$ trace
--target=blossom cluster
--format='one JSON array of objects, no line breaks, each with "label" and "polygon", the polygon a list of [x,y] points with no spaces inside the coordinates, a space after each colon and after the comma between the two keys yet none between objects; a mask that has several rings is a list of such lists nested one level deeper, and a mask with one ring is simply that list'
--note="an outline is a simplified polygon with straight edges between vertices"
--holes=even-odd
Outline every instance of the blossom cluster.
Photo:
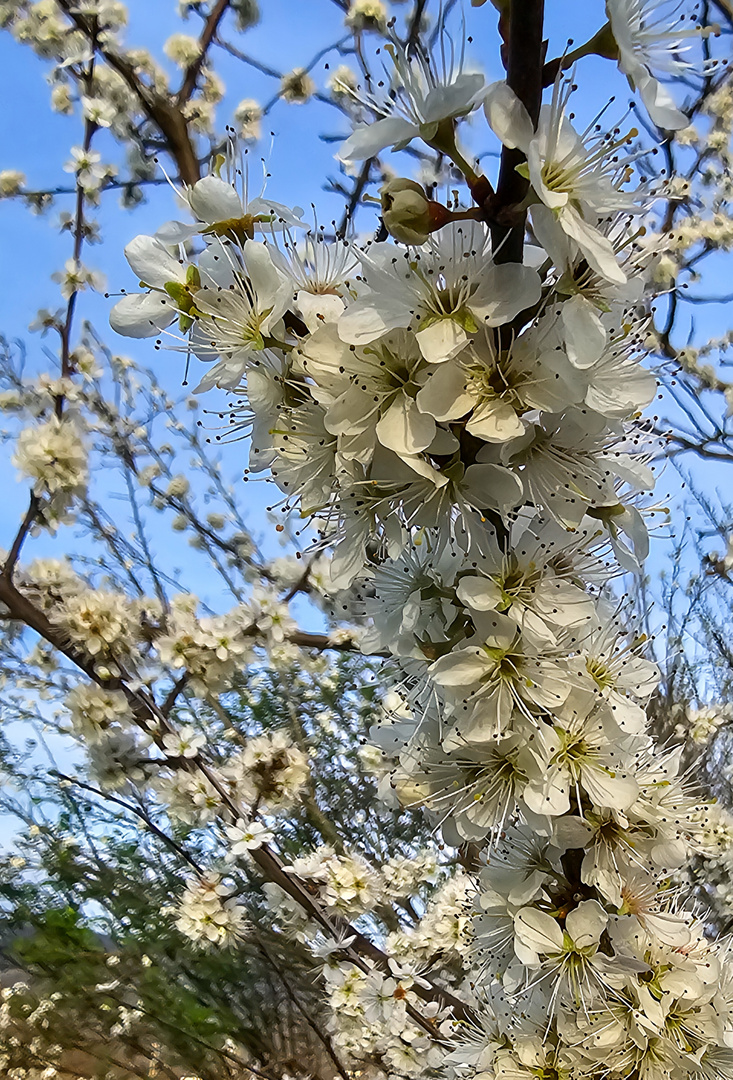
[{"label": "blossom cluster", "polygon": [[[431,978],[435,978],[436,958],[440,958],[441,982],[447,986],[463,979],[462,961],[467,953],[465,931],[469,918],[468,894],[472,887],[466,874],[453,873],[436,889],[424,905],[415,898],[438,868],[431,852],[416,852],[411,884],[413,897],[421,912],[412,925],[392,932],[386,941],[391,955],[386,969],[370,962],[356,964],[341,957],[352,938],[326,939],[322,931],[277,884],[265,884],[266,898],[278,924],[310,948],[316,960],[321,962],[327,1000],[331,1013],[329,1022],[334,1044],[352,1060],[366,1063],[379,1059],[383,1068],[400,1075],[417,1076],[440,1066],[440,1050],[415,1019],[416,1010],[434,1026],[447,1021],[447,1011],[434,1003],[426,1010],[419,994],[431,985],[420,973],[429,963]],[[290,870],[319,888],[329,910],[358,920],[361,915],[373,916],[374,910],[389,897],[395,873],[395,860],[389,860],[377,869],[350,854],[336,855],[330,848],[320,847],[291,865]],[[397,861],[404,880],[406,860]]]},{"label": "blossom cluster", "polygon": [[70,507],[74,500],[84,496],[88,479],[86,446],[77,418],[67,416],[60,419],[55,415],[41,423],[25,428],[20,434],[12,460],[20,475],[31,480],[33,493],[39,505],[39,516],[45,526],[53,531],[58,525],[67,520]]},{"label": "blossom cluster", "polygon": [[[383,222],[392,239],[357,244],[305,225],[301,211],[241,192],[233,156],[183,194],[195,223],[171,222],[129,243],[125,254],[143,289],[117,302],[111,323],[120,333],[163,340],[209,366],[197,390],[228,390],[230,429],[250,436],[249,474],[265,473],[316,534],[313,551],[330,551],[329,584],[334,593],[349,589],[370,624],[361,647],[389,655],[396,678],[374,739],[390,760],[389,783],[403,805],[427,807],[448,845],[475,850],[459,936],[471,972],[459,989],[476,1024],[470,1028],[433,1001],[423,1015],[440,1037],[457,1036],[449,1066],[456,1074],[656,1078],[729,1075],[733,1051],[731,975],[724,944],[707,941],[702,920],[668,883],[693,847],[711,836],[706,808],[689,792],[676,751],[655,746],[644,711],[659,675],[610,582],[620,571],[639,572],[647,550],[652,445],[641,414],[656,395],[655,378],[643,365],[649,320],[650,251],[633,219],[650,208],[658,192],[638,171],[637,128],[576,130],[569,108],[574,84],[560,72],[536,122],[506,81],[490,85],[456,61],[440,65],[393,40],[385,50],[393,66],[389,97],[363,99],[379,119],[358,127],[339,152],[346,164],[422,139],[460,168],[477,205],[442,207],[412,180],[391,181],[382,191]],[[404,1004],[422,976],[396,965],[390,974],[338,961],[324,965],[328,994],[340,1021],[339,1040],[347,1048],[364,1039],[395,1071],[416,1075],[439,1065],[439,1054]],[[675,129],[685,120],[653,71],[680,71],[678,27],[654,34],[645,5],[608,1],[611,50],[655,122]],[[517,156],[531,225],[520,257],[509,258],[481,182],[456,145],[456,120],[482,111],[501,147]],[[379,878],[367,862],[326,849],[295,860],[289,871],[308,882],[328,911],[358,917],[377,903]],[[253,844],[244,821],[231,839],[246,850]]]},{"label": "blossom cluster", "polygon": [[246,922],[245,909],[237,902],[232,885],[213,872],[189,880],[179,902],[177,924],[178,929],[193,941],[214,945],[231,944],[246,934]]}]

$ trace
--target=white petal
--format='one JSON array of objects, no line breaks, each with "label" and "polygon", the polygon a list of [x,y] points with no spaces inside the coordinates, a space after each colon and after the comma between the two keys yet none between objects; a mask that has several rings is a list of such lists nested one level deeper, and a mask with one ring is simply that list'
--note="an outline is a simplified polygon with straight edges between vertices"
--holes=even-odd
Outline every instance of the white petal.
[{"label": "white petal", "polygon": [[522,797],[528,808],[536,814],[544,816],[559,816],[567,814],[570,806],[569,795],[569,785],[567,776],[558,769],[554,769],[549,773],[531,781],[524,790]]},{"label": "white petal", "polygon": [[433,418],[420,412],[416,402],[401,392],[395,399],[376,425],[376,434],[382,444],[401,456],[418,454],[429,446],[435,437],[436,426]]},{"label": "white petal", "polygon": [[557,954],[563,951],[563,933],[557,921],[548,914],[532,907],[524,907],[517,912],[514,919],[515,934],[521,942],[538,954]]},{"label": "white petal", "polygon": [[522,483],[517,476],[508,469],[498,465],[488,463],[470,465],[466,471],[461,488],[462,492],[469,503],[478,509],[489,508],[506,508],[516,506],[520,501],[523,491]]},{"label": "white petal", "polygon": [[[532,968],[539,965],[540,959],[537,952],[525,945],[519,937],[515,935],[514,942],[514,951],[523,973],[528,968]],[[515,983],[507,984],[508,973],[504,973],[503,984],[505,988],[509,985],[513,990],[515,987]],[[502,1075],[497,1069],[497,1077]],[[519,978],[515,982],[519,984]],[[524,1075],[524,1071],[519,1075]]]},{"label": "white petal", "polygon": [[591,267],[598,273],[609,281],[623,285],[627,280],[625,274],[619,265],[611,242],[595,228],[582,219],[578,213],[571,208],[564,208],[560,217],[560,222],[565,232],[575,240]]},{"label": "white petal", "polygon": [[607,335],[598,313],[591,303],[584,297],[577,295],[565,301],[560,307],[563,325],[567,356],[574,365],[582,369],[593,365],[601,356],[605,348]]},{"label": "white petal", "polygon": [[457,649],[433,662],[429,669],[431,676],[438,685],[457,688],[469,688],[479,682],[486,672],[488,661],[486,654],[475,646],[463,649]]},{"label": "white petal", "polygon": [[649,405],[655,396],[657,389],[657,381],[653,374],[640,367],[636,367],[617,376],[613,370],[603,373],[594,382],[594,371],[588,373],[590,384],[586,393],[585,402],[592,409],[606,416],[622,418]]},{"label": "white petal", "polygon": [[528,643],[534,647],[540,650],[556,643],[557,637],[544,620],[529,608],[522,609],[520,605],[513,605],[508,614],[516,618]]},{"label": "white petal", "polygon": [[406,142],[419,135],[419,127],[403,118],[395,117],[388,117],[372,123],[358,126],[342,145],[337,156],[342,162],[361,161],[374,157],[387,147]]},{"label": "white petal", "polygon": [[364,515],[365,527],[359,522],[355,528],[347,529],[346,536],[335,548],[331,559],[328,565],[330,585],[336,590],[347,589],[363,569],[365,555],[364,551],[368,536],[368,517]]},{"label": "white petal", "polygon": [[484,102],[484,107],[487,120],[491,128],[505,146],[511,149],[517,148],[526,151],[534,135],[534,127],[526,108],[505,81],[499,81],[488,86]]},{"label": "white petal", "polygon": [[411,470],[415,472],[424,479],[428,480],[438,488],[444,487],[448,482],[448,478],[426,460],[418,456],[413,456],[404,454],[398,459],[402,462]]},{"label": "white petal", "polygon": [[575,249],[575,245],[571,245],[571,241],[560,225],[552,211],[542,203],[534,203],[530,209],[533,230],[539,242],[556,266],[561,269],[570,266]]},{"label": "white petal", "polygon": [[338,295],[326,294],[319,295],[302,290],[297,293],[297,304],[299,312],[309,331],[313,333],[326,323],[336,323],[344,310],[344,302]]},{"label": "white petal", "polygon": [[185,282],[186,269],[154,236],[138,235],[124,249],[125,255],[133,271],[141,282],[151,287],[162,288],[167,282]]},{"label": "white petal", "polygon": [[467,716],[461,715],[460,722],[444,737],[442,745],[446,752],[463,748],[468,743],[475,745],[494,743],[499,733],[506,730],[511,721],[514,705],[512,694],[506,684],[500,683],[488,694],[482,696],[480,700]]},{"label": "white petal", "polygon": [[352,355],[348,347],[340,338],[336,327],[331,324],[322,324],[306,341],[302,347],[301,363],[308,374],[312,375],[320,389],[316,389],[316,393],[324,392],[327,400],[331,400],[341,392],[347,383],[351,381],[352,372],[348,365],[348,358]]},{"label": "white petal", "polygon": [[450,456],[460,449],[460,442],[450,431],[443,427],[437,427],[434,438],[427,449],[429,454],[434,457]]},{"label": "white petal", "polygon": [[504,442],[522,435],[525,429],[524,424],[511,405],[497,397],[492,401],[485,401],[477,407],[466,426],[467,430],[472,434],[488,442]]},{"label": "white petal", "polygon": [[577,948],[583,948],[597,944],[608,922],[608,915],[598,902],[594,900],[587,900],[582,902],[568,914],[566,920],[566,929]]},{"label": "white petal", "polygon": [[173,220],[162,225],[155,233],[155,238],[159,240],[162,244],[169,246],[175,246],[196,235],[201,233],[203,227],[201,223],[191,224],[181,222]]},{"label": "white petal", "polygon": [[666,870],[676,869],[683,865],[689,859],[689,851],[684,840],[680,839],[670,839],[655,844],[651,852],[651,859],[655,867]]},{"label": "white petal", "polygon": [[[558,190],[553,190],[547,187],[543,168],[546,162],[543,152],[543,146],[540,138],[534,138],[527,149],[527,165],[529,172],[530,182],[537,195],[547,207],[556,211],[568,205],[570,198],[568,191]],[[561,160],[559,153],[556,149],[556,158]]]},{"label": "white petal", "polygon": [[691,936],[689,927],[680,917],[668,912],[646,913],[642,922],[652,935],[673,948],[683,948],[689,943]]},{"label": "white petal", "polygon": [[238,350],[237,354],[221,360],[216,363],[201,380],[194,390],[195,394],[202,393],[216,386],[220,388],[233,389],[238,386],[247,368],[246,350]]},{"label": "white petal", "polygon": [[541,282],[538,274],[533,268],[516,263],[508,263],[489,267],[482,276],[481,284],[479,290],[469,302],[470,309],[479,324],[483,323],[487,326],[498,326],[510,321],[521,312],[535,305],[541,297]]},{"label": "white petal", "polygon": [[581,784],[591,799],[597,806],[620,810],[628,809],[634,802],[638,795],[638,785],[632,776],[605,770],[601,766],[581,768]]},{"label": "white petal", "polygon": [[618,529],[622,529],[624,533],[632,543],[637,563],[637,568],[631,572],[638,572],[638,564],[646,560],[649,553],[649,536],[647,527],[643,517],[636,507],[626,506],[623,514],[613,520]]},{"label": "white petal", "polygon": [[607,461],[610,467],[619,478],[637,490],[642,491],[652,491],[655,485],[655,476],[650,467],[626,454],[616,456],[599,455],[601,459]]},{"label": "white petal", "polygon": [[176,317],[176,309],[172,300],[160,292],[141,294],[131,294],[124,297],[115,304],[110,313],[110,326],[119,334],[135,338],[143,338],[157,336],[161,330],[170,325]]},{"label": "white petal", "polygon": [[447,118],[466,115],[478,102],[482,94],[485,79],[481,74],[462,73],[454,78],[452,82],[434,87],[426,95],[422,111],[425,122],[430,124]]},{"label": "white petal", "polygon": [[286,283],[284,278],[274,265],[266,245],[262,242],[248,241],[243,248],[243,262],[257,294],[258,308],[270,306],[279,292],[283,290]]},{"label": "white petal", "polygon": [[233,186],[220,178],[213,175],[207,175],[198,181],[187,193],[188,201],[192,211],[201,221],[211,224],[231,219],[241,218],[245,212],[240,198]]},{"label": "white petal", "polygon": [[[232,257],[226,246],[217,238],[212,238],[205,249],[199,255],[198,264],[203,286],[227,289],[237,281]],[[241,269],[237,266],[237,270],[241,273]]]},{"label": "white petal", "polygon": [[431,363],[442,363],[456,356],[464,347],[468,341],[468,333],[451,318],[447,317],[439,319],[416,333],[416,338],[422,354],[425,360]]},{"label": "white petal", "polygon": [[612,716],[613,720],[621,730],[629,734],[642,734],[646,727],[646,714],[644,709],[632,700],[614,692],[609,697],[607,704]]},{"label": "white petal", "polygon": [[259,196],[249,202],[246,209],[248,214],[254,216],[264,216],[275,215],[276,220],[268,223],[255,223],[255,229],[277,230],[288,226],[293,227],[308,228],[308,224],[300,220],[303,212],[300,207],[294,207],[293,210],[283,204]]},{"label": "white petal", "polygon": [[474,400],[466,390],[466,372],[458,363],[445,363],[430,370],[429,375],[424,385],[418,393],[416,399],[419,409],[439,421],[458,419],[470,410]]},{"label": "white petal", "polygon": [[475,575],[469,575],[460,579],[456,592],[458,597],[462,603],[476,611],[482,611],[495,610],[503,597],[502,591],[499,585],[491,578]]},{"label": "white petal", "polygon": [[325,428],[333,434],[347,436],[362,433],[368,426],[370,422],[367,399],[363,390],[357,385],[350,385],[342,394],[338,396],[328,408],[324,421]]},{"label": "white petal", "polygon": [[677,108],[670,94],[660,82],[644,70],[643,75],[635,81],[643,102],[653,123],[664,130],[679,130],[688,126],[690,122],[689,118]]},{"label": "white petal", "polygon": [[567,581],[559,580],[548,580],[535,591],[532,603],[533,609],[554,625],[564,627],[576,626],[591,619],[594,611],[594,602],[583,590]]},{"label": "white petal", "polygon": [[338,330],[341,340],[349,344],[367,344],[391,330],[408,327],[412,317],[409,311],[404,305],[397,303],[390,306],[389,302],[382,297],[368,296],[351,304],[339,319]]},{"label": "white petal", "polygon": [[553,824],[553,844],[564,851],[573,848],[582,848],[587,846],[591,841],[593,834],[592,826],[584,820],[573,816],[561,818]]}]

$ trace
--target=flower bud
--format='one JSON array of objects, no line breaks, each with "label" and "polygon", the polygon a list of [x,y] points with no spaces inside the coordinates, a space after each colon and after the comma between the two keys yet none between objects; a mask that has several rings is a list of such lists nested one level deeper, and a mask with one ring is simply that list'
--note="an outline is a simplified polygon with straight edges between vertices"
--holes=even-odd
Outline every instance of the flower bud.
[{"label": "flower bud", "polygon": [[438,205],[429,200],[423,187],[416,182],[405,178],[396,178],[385,183],[380,190],[382,211],[382,215],[385,227],[393,238],[404,243],[418,245],[425,243],[430,232],[440,225],[434,220],[433,207]]}]

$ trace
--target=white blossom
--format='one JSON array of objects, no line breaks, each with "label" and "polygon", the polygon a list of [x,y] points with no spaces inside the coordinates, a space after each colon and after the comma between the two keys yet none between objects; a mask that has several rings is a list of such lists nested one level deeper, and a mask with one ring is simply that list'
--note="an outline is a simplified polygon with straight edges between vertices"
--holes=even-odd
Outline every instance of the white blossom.
[{"label": "white blossom", "polygon": [[688,125],[688,118],[675,104],[672,96],[658,76],[668,79],[672,76],[685,77],[697,70],[701,72],[711,65],[696,64],[685,57],[691,50],[690,41],[702,38],[703,29],[693,25],[685,13],[680,14],[680,7],[668,0],[606,0],[606,8],[614,41],[618,51],[619,68],[627,77],[632,88],[638,91],[653,123],[666,130],[678,130]]},{"label": "white blossom", "polygon": [[79,427],[72,418],[60,418],[53,416],[43,424],[27,427],[20,433],[13,458],[13,463],[22,474],[33,481],[33,490],[37,496],[53,497],[57,495],[67,496],[84,493],[87,481],[87,451]]},{"label": "white blossom", "polygon": [[233,895],[233,887],[226,883],[217,873],[209,873],[189,880],[179,902],[176,926],[187,937],[204,947],[227,946],[247,935],[246,913]]},{"label": "white blossom", "polygon": [[230,842],[229,855],[234,857],[256,849],[269,842],[273,839],[274,833],[260,822],[256,821],[249,823],[239,819],[235,824],[226,828],[227,837]]},{"label": "white blossom", "polygon": [[395,94],[383,100],[366,99],[380,118],[373,123],[360,125],[341,147],[339,155],[343,162],[359,161],[374,157],[387,147],[403,148],[414,138],[421,137],[429,142],[435,137],[441,122],[469,114],[480,101],[484,86],[483,75],[466,70],[463,44],[456,54],[452,49],[450,57],[426,57],[421,51],[409,53],[400,42],[394,40],[384,47],[391,60],[395,86]]}]

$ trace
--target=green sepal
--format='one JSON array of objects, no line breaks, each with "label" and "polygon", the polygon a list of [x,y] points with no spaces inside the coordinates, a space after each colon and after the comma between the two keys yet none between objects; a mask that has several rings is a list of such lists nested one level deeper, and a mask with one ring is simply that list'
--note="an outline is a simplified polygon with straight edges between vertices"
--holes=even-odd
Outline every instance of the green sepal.
[{"label": "green sepal", "polygon": [[463,308],[446,315],[434,314],[428,316],[421,320],[420,325],[420,329],[425,329],[445,319],[449,319],[457,324],[468,333],[473,334],[477,333],[479,328],[469,309]]},{"label": "green sepal", "polygon": [[190,295],[185,285],[178,282],[166,282],[164,288],[165,292],[174,300],[179,307],[185,308],[190,302]]}]

